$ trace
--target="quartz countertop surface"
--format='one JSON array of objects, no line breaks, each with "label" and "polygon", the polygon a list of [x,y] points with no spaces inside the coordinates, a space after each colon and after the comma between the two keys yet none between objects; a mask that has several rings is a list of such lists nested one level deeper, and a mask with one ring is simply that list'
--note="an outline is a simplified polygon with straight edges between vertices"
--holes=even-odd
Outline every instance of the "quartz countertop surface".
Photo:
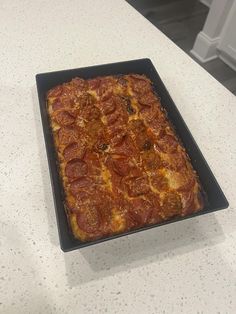
[{"label": "quartz countertop surface", "polygon": [[[73,0],[57,1],[1,0],[0,5],[0,144],[0,170],[1,174],[0,187],[0,313],[97,313],[236,313],[236,97],[226,89],[126,2],[119,0]],[[150,58],[158,71],[222,188],[230,204],[228,209],[154,229],[64,254],[60,249],[52,194],[35,83],[35,74],[45,72],[134,59]]]}]

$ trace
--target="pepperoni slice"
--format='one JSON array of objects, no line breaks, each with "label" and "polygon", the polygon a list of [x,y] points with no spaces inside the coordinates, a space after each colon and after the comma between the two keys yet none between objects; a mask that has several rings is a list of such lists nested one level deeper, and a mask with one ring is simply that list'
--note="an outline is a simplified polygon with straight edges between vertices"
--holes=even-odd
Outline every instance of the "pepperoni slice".
[{"label": "pepperoni slice", "polygon": [[107,77],[105,78],[101,78],[100,83],[100,84],[97,90],[97,94],[102,98],[104,98],[105,95],[111,94],[112,89],[113,85],[113,79],[111,77]]},{"label": "pepperoni slice", "polygon": [[142,106],[146,106],[150,107],[152,104],[153,103],[157,101],[157,99],[153,92],[149,92],[146,94],[142,95],[138,98],[139,102]]},{"label": "pepperoni slice", "polygon": [[167,127],[167,121],[164,113],[159,112],[155,114],[154,115],[152,119],[147,121],[148,125],[151,127],[153,132],[158,134],[163,128]]},{"label": "pepperoni slice", "polygon": [[67,98],[69,99],[65,98],[61,97],[62,98],[58,98],[53,101],[52,106],[52,111],[55,111],[63,109],[70,109],[74,106],[74,102],[73,99]]},{"label": "pepperoni slice", "polygon": [[86,175],[88,171],[87,163],[79,159],[75,159],[67,163],[65,170],[65,174],[66,174],[70,181],[80,178]]},{"label": "pepperoni slice", "polygon": [[90,207],[84,208],[84,210],[77,213],[77,223],[80,228],[86,232],[91,233],[98,231],[99,228],[101,224],[101,217],[99,213],[99,209],[95,206]]},{"label": "pepperoni slice", "polygon": [[164,197],[162,205],[162,210],[166,218],[170,218],[174,216],[180,215],[182,210],[182,204],[180,196],[175,192],[173,191],[168,193],[164,196]]},{"label": "pepperoni slice", "polygon": [[116,128],[111,131],[112,133],[110,135],[110,142],[113,147],[118,146],[116,145],[121,145],[124,140],[127,133],[126,129],[125,129],[121,127],[117,128]]},{"label": "pepperoni slice", "polygon": [[76,141],[77,141],[78,137],[78,130],[75,128],[71,126],[64,126],[66,127],[62,127],[58,132],[58,137],[60,144],[65,145],[67,145]]},{"label": "pepperoni slice", "polygon": [[100,117],[101,116],[100,111],[97,107],[93,106],[90,106],[90,108],[89,106],[85,112],[85,118],[89,121],[91,121],[98,120]]},{"label": "pepperoni slice", "polygon": [[146,106],[142,108],[141,107],[140,113],[145,121],[149,124],[152,121],[156,119],[156,118],[159,110],[157,105],[156,107],[156,103],[152,103],[150,106]]},{"label": "pepperoni slice", "polygon": [[163,137],[158,140],[158,147],[165,153],[174,153],[177,149],[178,143],[174,136],[167,134],[166,133]]},{"label": "pepperoni slice", "polygon": [[95,103],[95,99],[93,95],[92,97],[92,95],[88,93],[86,93],[82,94],[82,95],[78,97],[78,102],[80,106],[81,107],[83,108],[94,104]]},{"label": "pepperoni slice", "polygon": [[[82,192],[81,189],[86,189],[92,186],[92,180],[90,178],[86,177],[82,177],[74,181],[70,184],[70,189],[71,193],[75,196],[78,196],[79,193]],[[85,197],[88,197],[88,193],[87,193]]]},{"label": "pepperoni slice", "polygon": [[143,162],[146,169],[150,171],[153,170],[155,170],[161,167],[162,163],[160,156],[153,150],[147,150],[143,152],[142,157]]},{"label": "pepperoni slice", "polygon": [[113,98],[110,98],[110,99],[102,103],[102,111],[104,115],[108,115],[112,113],[116,110],[116,104],[113,100]]},{"label": "pepperoni slice", "polygon": [[125,158],[117,158],[112,160],[112,167],[113,171],[119,175],[120,176],[126,176],[128,175],[130,170],[132,166],[131,162]]},{"label": "pepperoni slice", "polygon": [[135,134],[137,134],[141,133],[146,132],[146,127],[143,122],[142,120],[138,119],[136,120],[132,120],[130,121],[128,126],[131,131]]},{"label": "pepperoni slice", "polygon": [[63,91],[63,87],[64,86],[60,85],[58,86],[57,86],[48,91],[48,92],[47,96],[50,97],[57,97],[61,95]]},{"label": "pepperoni slice", "polygon": [[94,79],[92,79],[88,80],[88,85],[89,89],[94,90],[98,88],[100,84],[101,80],[98,78]]},{"label": "pepperoni slice", "polygon": [[157,173],[153,174],[151,178],[151,182],[154,188],[158,190],[159,191],[166,191],[169,187],[169,183],[168,179],[165,176],[161,174],[160,174]]},{"label": "pepperoni slice", "polygon": [[65,148],[63,152],[64,157],[66,161],[70,161],[70,160],[78,158],[81,159],[83,158],[86,150],[84,143],[80,142],[75,142],[77,143],[72,143]]},{"label": "pepperoni slice", "polygon": [[149,192],[149,185],[147,179],[144,177],[139,177],[137,178],[128,178],[125,180],[125,184],[127,192],[128,192],[129,196],[134,197],[145,194]]},{"label": "pepperoni slice", "polygon": [[134,199],[132,202],[132,204],[128,212],[129,219],[131,220],[131,224],[134,226],[140,226],[149,222],[152,216],[153,208],[153,207],[152,203],[146,200],[142,199]]},{"label": "pepperoni slice", "polygon": [[132,139],[127,135],[123,138],[123,140],[120,144],[113,147],[112,148],[111,153],[118,155],[131,156],[135,155],[137,152],[136,148],[135,147]]},{"label": "pepperoni slice", "polygon": [[140,133],[136,135],[135,141],[139,149],[139,150],[143,151],[144,150],[150,150],[153,146],[152,140],[148,137],[146,133]]},{"label": "pepperoni slice", "polygon": [[55,114],[54,119],[60,126],[66,126],[70,125],[74,123],[75,119],[67,110],[61,110],[63,111],[59,111]]},{"label": "pepperoni slice", "polygon": [[112,125],[115,123],[119,125],[119,126],[122,124],[126,124],[128,121],[128,113],[124,105],[124,101],[121,97],[117,96],[112,98],[111,100],[114,105],[115,103],[115,110],[106,116],[108,125]]},{"label": "pepperoni slice", "polygon": [[186,167],[186,160],[184,154],[176,152],[177,153],[171,154],[169,154],[165,156],[165,166],[169,169],[178,172],[183,168]]},{"label": "pepperoni slice", "polygon": [[151,91],[151,85],[150,81],[146,78],[142,76],[138,76],[134,75],[136,76],[132,76],[132,87],[135,93],[136,92],[138,94],[144,94],[150,91]]},{"label": "pepperoni slice", "polygon": [[117,111],[116,111],[108,115],[107,116],[107,124],[109,125],[113,125],[116,121],[117,123],[117,121],[120,117],[120,113]]},{"label": "pepperoni slice", "polygon": [[78,77],[77,77],[73,79],[72,78],[71,84],[72,82],[72,86],[76,87],[76,90],[79,91],[83,91],[87,89],[88,85],[86,81],[85,80]]},{"label": "pepperoni slice", "polygon": [[103,84],[102,86],[101,84],[97,90],[97,94],[100,98],[102,101],[109,100],[107,99],[111,98],[112,94],[112,90],[110,90],[106,87],[107,86]]},{"label": "pepperoni slice", "polygon": [[64,104],[58,99],[56,99],[52,104],[52,110],[55,111],[62,109],[64,109]]}]

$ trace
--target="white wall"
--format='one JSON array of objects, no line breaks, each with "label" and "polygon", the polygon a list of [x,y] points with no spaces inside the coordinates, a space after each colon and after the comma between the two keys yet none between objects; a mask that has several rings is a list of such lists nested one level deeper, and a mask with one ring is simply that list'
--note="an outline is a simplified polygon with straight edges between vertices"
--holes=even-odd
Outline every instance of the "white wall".
[{"label": "white wall", "polygon": [[[198,35],[194,44],[194,46],[191,52],[197,59],[204,63],[214,59],[221,55],[222,50],[224,55],[221,59],[226,58],[228,53],[231,48],[224,49],[227,41],[227,47],[234,45],[233,46],[233,50],[236,49],[236,43],[234,44],[236,29],[235,20],[236,22],[236,10],[230,10],[236,6],[236,0],[212,0],[211,3],[209,12],[204,26],[202,31]],[[236,56],[232,54],[234,60],[236,65]],[[227,39],[228,40],[224,39],[226,35]],[[229,20],[231,21],[229,24]],[[228,27],[226,28],[226,24]]]}]

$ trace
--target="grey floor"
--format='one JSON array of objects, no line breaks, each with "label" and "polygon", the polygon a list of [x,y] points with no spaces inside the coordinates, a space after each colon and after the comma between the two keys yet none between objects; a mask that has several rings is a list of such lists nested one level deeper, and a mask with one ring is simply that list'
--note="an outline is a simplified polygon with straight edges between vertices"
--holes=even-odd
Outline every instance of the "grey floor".
[{"label": "grey floor", "polygon": [[127,0],[130,4],[166,35],[188,54],[214,77],[232,92],[236,95],[236,72],[218,58],[203,64],[193,57],[190,53],[197,35],[202,29],[208,13],[208,8],[197,0]]}]

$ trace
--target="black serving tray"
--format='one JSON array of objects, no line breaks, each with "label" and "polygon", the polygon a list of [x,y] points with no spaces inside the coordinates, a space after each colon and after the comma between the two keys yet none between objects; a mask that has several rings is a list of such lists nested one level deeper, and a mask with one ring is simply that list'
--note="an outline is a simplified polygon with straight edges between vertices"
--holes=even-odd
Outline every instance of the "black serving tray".
[{"label": "black serving tray", "polygon": [[[64,252],[69,251],[134,233],[192,217],[209,213],[221,209],[227,208],[229,204],[207,163],[179,112],[152,63],[150,59],[141,59],[123,62],[107,64],[75,69],[44,73],[36,75],[37,88],[43,128],[48,160],[55,205],[61,247]],[[165,109],[169,117],[191,160],[191,162],[199,177],[208,200],[203,210],[187,217],[181,217],[161,223],[143,227],[138,229],[111,236],[105,238],[87,242],[83,242],[78,240],[73,237],[67,218],[64,206],[64,193],[57,166],[55,149],[49,119],[46,108],[46,94],[48,90],[57,85],[68,81],[77,76],[87,79],[99,76],[126,74],[131,74],[129,73],[144,74],[154,83],[154,91],[160,96],[162,105]]]}]

